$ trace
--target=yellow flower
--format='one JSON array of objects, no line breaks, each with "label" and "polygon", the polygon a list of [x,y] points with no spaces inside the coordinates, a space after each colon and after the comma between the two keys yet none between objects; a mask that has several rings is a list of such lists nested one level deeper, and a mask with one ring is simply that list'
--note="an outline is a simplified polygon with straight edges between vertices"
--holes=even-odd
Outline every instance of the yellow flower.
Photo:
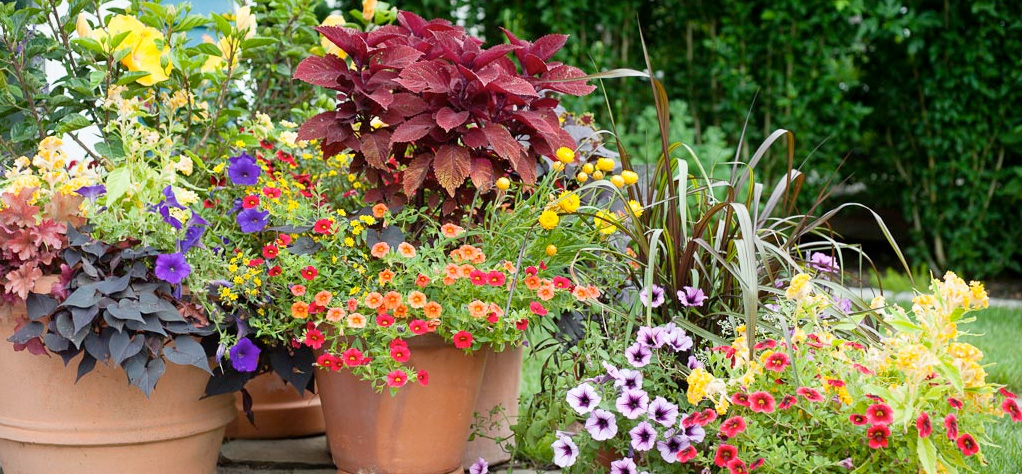
[{"label": "yellow flower", "polygon": [[558,250],[556,246],[552,244],[548,244],[545,249],[545,253],[549,256],[553,256],[556,255]]},{"label": "yellow flower", "polygon": [[92,31],[93,39],[113,38],[125,32],[129,33],[114,51],[130,49],[130,53],[120,61],[129,71],[135,72],[139,71],[149,73],[135,81],[142,85],[150,86],[168,79],[173,66],[168,60],[166,67],[162,65],[163,57],[169,53],[170,48],[165,44],[162,49],[157,47],[157,41],[165,43],[165,39],[162,33],[154,28],[144,24],[135,17],[124,15],[116,15],[110,21],[105,31]]},{"label": "yellow flower", "polygon": [[377,0],[363,0],[362,5],[363,3],[363,19],[367,21],[372,20],[375,15],[375,11],[377,7]]},{"label": "yellow flower", "polygon": [[496,187],[500,190],[505,191],[509,188],[511,183],[509,179],[506,177],[502,177],[496,180]]},{"label": "yellow flower", "polygon": [[598,180],[600,180],[604,178],[604,172],[600,170],[595,170],[592,174],[593,179]]},{"label": "yellow flower", "polygon": [[[237,65],[240,54],[240,42],[236,39],[224,36],[217,41],[217,46],[220,51],[220,56],[209,55],[201,68],[201,72],[211,73],[219,70],[225,67],[226,58],[233,58],[232,67]],[[212,39],[207,36],[203,36],[203,42],[212,43]]]},{"label": "yellow flower", "polygon": [[970,360],[976,362],[982,361],[983,354],[980,350],[971,344],[959,342],[952,342],[948,348],[948,353],[953,357],[959,359]]},{"label": "yellow flower", "polygon": [[626,185],[632,185],[638,182],[639,176],[634,171],[628,170],[623,170],[621,175]]},{"label": "yellow flower", "polygon": [[624,178],[620,175],[612,175],[609,180],[616,188],[621,188],[625,186]]},{"label": "yellow flower", "polygon": [[809,274],[801,273],[793,277],[790,285],[786,290],[785,297],[790,300],[800,300],[812,293],[812,287]]},{"label": "yellow flower", "polygon": [[870,302],[870,309],[878,309],[886,306],[887,304],[885,298],[882,296],[877,296]]},{"label": "yellow flower", "polygon": [[687,379],[689,386],[687,393],[687,397],[689,402],[694,405],[698,403],[706,397],[709,385],[714,380],[714,376],[701,367],[692,370]]},{"label": "yellow flower", "polygon": [[594,223],[601,234],[608,235],[613,234],[617,229],[617,220],[615,216],[606,210],[599,210],[594,217]]},{"label": "yellow flower", "polygon": [[599,158],[596,164],[596,168],[600,170],[605,172],[609,172],[613,170],[615,166],[615,164],[613,160],[609,158]]},{"label": "yellow flower", "polygon": [[638,201],[634,200],[629,200],[628,205],[635,217],[641,217],[644,209],[642,205]]},{"label": "yellow flower", "polygon": [[559,162],[567,164],[572,163],[575,159],[575,153],[572,149],[565,147],[559,147],[555,152],[555,156]]},{"label": "yellow flower", "polygon": [[257,25],[255,17],[251,12],[250,6],[246,6],[238,9],[236,16],[236,28],[239,33],[244,32],[244,38],[247,39],[254,37],[256,33]]},{"label": "yellow flower", "polygon": [[79,37],[84,38],[90,38],[92,35],[92,30],[84,14],[85,13],[79,13],[76,23],[76,31]]},{"label": "yellow flower", "polygon": [[582,171],[584,172],[579,172],[576,176],[576,178],[579,183],[583,183],[587,181],[589,179],[589,175],[586,172]]},{"label": "yellow flower", "polygon": [[556,212],[549,210],[544,210],[541,214],[538,220],[540,225],[547,230],[551,230],[557,227],[559,222],[559,218]]},{"label": "yellow flower", "polygon": [[595,169],[594,168],[593,164],[589,163],[587,163],[582,166],[582,172],[586,173],[587,174],[593,174]]},{"label": "yellow flower", "polygon": [[[320,43],[324,51],[325,55],[334,55],[343,59],[347,57],[346,52],[323,36]],[[321,26],[342,26],[347,24],[342,15],[333,14],[326,17],[321,24]]]},{"label": "yellow flower", "polygon": [[580,198],[576,193],[568,191],[563,191],[559,197],[557,203],[564,212],[570,214],[576,212],[581,205]]}]

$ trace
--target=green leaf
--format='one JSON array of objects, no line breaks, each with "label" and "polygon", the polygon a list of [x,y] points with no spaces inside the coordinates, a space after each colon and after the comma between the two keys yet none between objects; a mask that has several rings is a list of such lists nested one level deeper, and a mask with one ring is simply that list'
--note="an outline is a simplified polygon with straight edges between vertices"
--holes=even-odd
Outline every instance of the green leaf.
[{"label": "green leaf", "polygon": [[197,27],[204,26],[209,23],[208,19],[200,15],[191,14],[187,16],[180,22],[176,26],[177,31],[183,31],[190,30]]},{"label": "green leaf", "polygon": [[127,85],[134,82],[139,79],[146,77],[150,75],[150,73],[145,71],[129,71],[120,77],[117,82],[118,85]]},{"label": "green leaf", "polygon": [[211,16],[214,23],[217,31],[222,35],[229,35],[233,28],[230,23],[223,15],[214,13]]},{"label": "green leaf", "polygon": [[927,474],[936,474],[937,470],[937,458],[936,449],[930,438],[919,438],[919,442],[917,446],[917,452],[920,463]]},{"label": "green leaf", "polygon": [[131,182],[131,178],[127,168],[122,167],[112,170],[107,176],[106,181],[107,191],[105,195],[107,206],[111,205],[117,202],[129,189]]},{"label": "green leaf", "polygon": [[261,47],[266,46],[277,43],[277,39],[266,37],[254,37],[243,41],[241,46],[243,50],[246,49],[252,49]]},{"label": "green leaf", "polygon": [[86,50],[102,55],[106,54],[105,50],[100,42],[94,39],[90,38],[76,38],[70,41],[74,45],[85,49]]},{"label": "green leaf", "polygon": [[214,44],[210,43],[202,43],[195,47],[201,53],[216,57],[221,57],[222,53],[219,47]]},{"label": "green leaf", "polygon": [[56,128],[57,133],[63,134],[78,130],[92,125],[92,121],[81,115],[76,114],[72,114],[65,117]]}]

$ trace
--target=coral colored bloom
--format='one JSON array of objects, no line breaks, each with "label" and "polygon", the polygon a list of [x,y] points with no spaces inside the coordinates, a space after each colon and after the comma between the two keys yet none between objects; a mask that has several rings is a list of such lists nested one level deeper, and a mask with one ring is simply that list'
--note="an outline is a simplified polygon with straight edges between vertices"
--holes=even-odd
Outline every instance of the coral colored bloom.
[{"label": "coral colored bloom", "polygon": [[720,432],[729,438],[735,437],[746,429],[746,423],[743,417],[739,416],[734,416],[725,420],[720,426]]},{"label": "coral colored bloom", "polygon": [[376,258],[383,258],[390,250],[390,246],[385,242],[378,242],[371,247],[371,255]]},{"label": "coral colored bloom", "polygon": [[350,348],[343,352],[341,358],[346,366],[350,366],[349,367],[361,365],[364,358],[363,353],[359,350],[355,348]]},{"label": "coral colored bloom", "polygon": [[540,302],[534,301],[530,303],[530,311],[534,314],[540,316],[544,316],[548,314],[548,311]]},{"label": "coral colored bloom", "polygon": [[980,450],[979,446],[975,439],[970,434],[966,433],[958,437],[956,444],[961,451],[966,456],[971,456],[978,453]]},{"label": "coral colored bloom", "polygon": [[388,291],[384,296],[384,301],[383,305],[386,309],[391,310],[395,309],[402,304],[402,295],[395,291]]},{"label": "coral colored bloom", "polygon": [[1008,414],[1013,422],[1022,422],[1022,411],[1019,407],[1015,398],[1006,398],[1001,405],[1001,409],[1007,414]]},{"label": "coral colored bloom", "polygon": [[339,322],[346,314],[345,310],[341,308],[334,307],[328,309],[325,316],[328,321],[333,322]]},{"label": "coral colored bloom", "polygon": [[479,319],[486,317],[489,309],[489,305],[479,300],[474,300],[467,305],[470,316],[474,318]]},{"label": "coral colored bloom", "polygon": [[311,330],[307,331],[304,340],[304,344],[309,347],[313,349],[320,349],[325,342],[325,338],[322,332],[316,329]]},{"label": "coral colored bloom", "polygon": [[764,367],[767,370],[773,371],[778,373],[783,372],[790,363],[789,357],[784,352],[774,352],[765,360]]},{"label": "coral colored bloom", "polygon": [[268,259],[272,259],[278,256],[279,252],[279,248],[274,245],[270,244],[264,246],[262,250],[262,254],[264,258]]},{"label": "coral colored bloom", "polygon": [[401,242],[397,248],[399,255],[406,258],[412,258],[416,256],[417,252],[414,246],[405,242]]},{"label": "coral colored bloom", "polygon": [[814,402],[822,402],[825,400],[823,396],[819,392],[814,389],[806,387],[801,387],[796,390],[796,394],[803,396],[807,401]]},{"label": "coral colored bloom", "polygon": [[452,339],[456,348],[461,349],[467,349],[471,347],[473,342],[473,338],[472,334],[468,332],[463,330],[455,334]]},{"label": "coral colored bloom", "polygon": [[401,370],[395,370],[387,375],[387,384],[389,387],[396,388],[402,387],[407,381],[408,378],[406,373]]},{"label": "coral colored bloom", "polygon": [[412,308],[419,309],[423,308],[427,304],[428,300],[425,294],[419,291],[411,291],[408,295],[408,303]]},{"label": "coral colored bloom", "polygon": [[332,293],[326,290],[324,290],[319,292],[315,295],[314,300],[317,305],[325,307],[328,306],[332,299]]},{"label": "coral colored bloom", "polygon": [[348,311],[355,311],[357,308],[358,304],[358,300],[354,298],[350,298],[347,302]]},{"label": "coral colored bloom", "polygon": [[313,266],[310,265],[302,269],[300,273],[302,277],[308,281],[312,281],[314,279],[318,276],[318,270]]},{"label": "coral colored bloom", "polygon": [[862,414],[850,414],[849,419],[853,425],[860,426],[865,425],[869,423],[867,416]]},{"label": "coral colored bloom", "polygon": [[320,234],[330,234],[332,231],[332,227],[333,223],[331,219],[318,219],[314,224],[313,228],[313,232]]},{"label": "coral colored bloom", "polygon": [[954,441],[958,436],[958,425],[956,416],[954,414],[950,414],[945,417],[944,422],[948,438]]},{"label": "coral colored bloom", "polygon": [[389,327],[393,325],[395,321],[394,317],[388,314],[379,314],[376,319],[376,324],[381,327]]},{"label": "coral colored bloom", "polygon": [[428,276],[421,274],[419,274],[416,279],[415,284],[417,286],[421,288],[424,288],[429,285],[429,284],[431,280]]},{"label": "coral colored bloom", "polygon": [[375,309],[379,308],[384,305],[384,300],[383,295],[377,292],[371,292],[367,294],[364,301],[365,305],[371,309]]},{"label": "coral colored bloom", "polygon": [[866,415],[870,423],[886,425],[893,423],[893,410],[886,404],[879,403],[869,406],[866,410]]},{"label": "coral colored bloom", "polygon": [[418,382],[423,386],[427,386],[429,382],[429,376],[427,370],[419,370],[416,375]]},{"label": "coral colored bloom", "polygon": [[726,444],[722,444],[718,446],[714,459],[714,464],[720,467],[725,467],[731,460],[736,459],[738,454],[737,447]]},{"label": "coral colored bloom", "polygon": [[451,223],[446,223],[441,226],[440,230],[442,235],[447,238],[457,238],[464,232],[464,228]]},{"label": "coral colored bloom", "polygon": [[690,445],[680,451],[677,456],[677,461],[683,463],[687,462],[697,457],[698,453],[694,447],[690,443]]},{"label": "coral colored bloom", "polygon": [[932,426],[931,421],[929,416],[926,412],[922,412],[917,418],[916,422],[916,426],[920,437],[926,438],[930,436],[932,432]]},{"label": "coral colored bloom", "polygon": [[306,319],[309,314],[309,305],[301,301],[297,301],[292,304],[291,309],[291,315],[295,318],[302,319]]},{"label": "coral colored bloom", "polygon": [[872,449],[888,448],[888,439],[891,433],[887,425],[872,425],[867,431],[868,446]]},{"label": "coral colored bloom", "polygon": [[537,297],[544,301],[548,301],[554,298],[555,294],[555,290],[552,284],[543,284],[537,291]]},{"label": "coral colored bloom", "polygon": [[303,285],[291,285],[289,289],[292,295],[298,297],[304,296],[306,293],[306,287]]},{"label": "coral colored bloom", "polygon": [[763,391],[759,391],[749,395],[749,407],[753,412],[772,413],[775,409],[775,399],[770,393]]},{"label": "coral colored bloom", "polygon": [[442,307],[438,302],[430,301],[424,306],[423,310],[426,317],[430,319],[434,319],[439,318],[442,312]]},{"label": "coral colored bloom", "polygon": [[351,328],[357,329],[364,328],[367,323],[366,317],[359,313],[352,313],[347,316],[346,321],[347,326]]}]

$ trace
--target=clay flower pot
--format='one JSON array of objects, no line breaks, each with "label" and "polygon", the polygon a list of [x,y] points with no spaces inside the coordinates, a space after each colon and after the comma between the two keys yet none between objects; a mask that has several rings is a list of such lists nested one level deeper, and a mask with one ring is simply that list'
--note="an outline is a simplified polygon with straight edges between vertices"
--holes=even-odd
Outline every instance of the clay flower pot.
[{"label": "clay flower pot", "polygon": [[243,411],[242,397],[239,392],[236,396],[235,402],[239,416],[227,428],[225,437],[229,439],[280,439],[318,435],[324,433],[325,427],[319,396],[306,391],[304,397],[298,394],[292,386],[286,384],[275,371],[255,377],[244,386],[252,396],[255,425],[249,422]]},{"label": "clay flower pot", "polygon": [[167,364],[166,372],[149,400],[138,388],[128,384],[125,374],[102,363],[76,384],[75,360],[66,368],[60,357],[32,355],[26,351],[16,352],[6,339],[14,333],[15,319],[25,314],[24,305],[0,307],[0,456],[4,474],[75,473],[123,473],[162,472],[180,474],[215,474],[224,428],[236,415],[231,396],[224,395],[201,400],[209,375],[197,368]]},{"label": "clay flower pot", "polygon": [[408,364],[429,373],[429,384],[423,387],[413,380],[392,396],[388,390],[378,394],[369,382],[363,381],[349,371],[329,372],[317,369],[315,375],[323,407],[330,450],[339,474],[442,474],[463,472],[462,459],[473,418],[473,413],[488,355],[484,350],[468,355],[433,334],[409,339],[411,358]]},{"label": "clay flower pot", "polygon": [[[475,424],[476,437],[468,443],[463,459],[463,465],[469,465],[481,458],[485,459],[491,466],[509,461],[512,455],[506,449],[514,446],[513,432],[511,426],[517,421],[524,349],[520,346],[516,348],[510,348],[502,352],[490,352],[475,410],[477,416]],[[507,439],[503,443],[504,449],[494,440]]]}]

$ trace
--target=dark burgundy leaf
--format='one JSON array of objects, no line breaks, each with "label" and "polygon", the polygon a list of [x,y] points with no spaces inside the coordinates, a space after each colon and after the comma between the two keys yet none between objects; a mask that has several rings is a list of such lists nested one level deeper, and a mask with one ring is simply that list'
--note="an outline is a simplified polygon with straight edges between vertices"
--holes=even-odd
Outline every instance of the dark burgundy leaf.
[{"label": "dark burgundy leaf", "polygon": [[517,157],[523,153],[522,145],[516,140],[511,135],[505,126],[497,123],[489,123],[482,129],[490,146],[499,156],[513,163]]},{"label": "dark burgundy leaf", "polygon": [[408,67],[421,57],[423,53],[410,46],[400,45],[394,45],[379,49],[379,52],[371,56],[371,70],[374,72],[380,69],[385,69],[394,68],[398,69]]},{"label": "dark burgundy leaf", "polygon": [[534,41],[529,52],[544,61],[548,60],[558,51],[564,46],[568,39],[568,35],[556,34],[549,34]]},{"label": "dark burgundy leaf", "polygon": [[492,165],[489,159],[481,158],[473,158],[470,174],[471,179],[476,188],[482,191],[487,191],[492,187],[494,180],[494,174]]},{"label": "dark burgundy leaf", "polygon": [[548,66],[544,61],[534,54],[525,54],[521,56],[520,60],[527,75],[532,76],[545,73],[548,71]]},{"label": "dark burgundy leaf", "polygon": [[427,135],[437,124],[429,113],[425,113],[416,116],[406,121],[396,128],[391,138],[391,143],[409,142],[413,142]]},{"label": "dark burgundy leaf", "polygon": [[439,110],[436,115],[436,123],[447,132],[463,124],[469,118],[470,114],[468,111],[464,111],[456,112],[447,106]]},{"label": "dark burgundy leaf", "polygon": [[428,153],[423,153],[414,158],[403,172],[402,177],[403,192],[407,196],[414,196],[428,175],[434,156]]},{"label": "dark burgundy leaf", "polygon": [[304,122],[300,127],[297,136],[297,140],[308,140],[323,139],[330,135],[333,128],[339,128],[333,110],[315,115]]},{"label": "dark burgundy leaf", "polygon": [[500,44],[484,51],[475,58],[472,64],[472,68],[482,68],[498,58],[506,56],[509,53],[517,49],[517,46],[510,44]]},{"label": "dark burgundy leaf", "polygon": [[541,76],[542,81],[541,83],[542,87],[559,92],[577,96],[582,96],[590,93],[594,91],[596,87],[588,84],[584,81],[548,82],[558,80],[577,78],[585,76],[584,72],[577,68],[565,65],[560,65],[548,71]]},{"label": "dark burgundy leaf", "polygon": [[386,108],[390,106],[394,99],[393,94],[390,90],[384,89],[382,88],[375,91],[371,94],[367,96],[382,107]]},{"label": "dark burgundy leaf", "polygon": [[373,132],[363,134],[360,140],[360,150],[369,164],[375,168],[380,169],[386,168],[386,162],[389,158],[391,132],[384,129],[380,129]]},{"label": "dark burgundy leaf", "polygon": [[366,34],[355,29],[339,26],[317,26],[315,29],[350,56],[359,61],[365,61],[368,49],[365,39]]},{"label": "dark burgundy leaf", "polygon": [[300,62],[296,69],[293,77],[312,84],[337,90],[341,89],[337,80],[348,67],[346,62],[334,55],[328,55],[323,57],[315,56],[310,56]]},{"label": "dark burgundy leaf", "polygon": [[485,134],[481,128],[475,127],[477,128],[472,128],[465,132],[462,138],[465,145],[471,148],[480,148],[488,146],[488,141]]},{"label": "dark burgundy leaf", "polygon": [[427,92],[446,93],[450,91],[449,86],[449,75],[441,63],[437,61],[429,61],[427,62],[418,62],[404,69],[401,73],[396,81],[397,82],[411,91],[417,93]]},{"label": "dark burgundy leaf", "polygon": [[470,154],[467,148],[455,145],[444,145],[437,150],[433,165],[433,169],[438,181],[447,191],[450,196],[454,196],[456,190],[464,181],[469,174],[471,166],[470,158]]},{"label": "dark burgundy leaf", "polygon": [[416,115],[425,111],[428,106],[428,104],[418,96],[404,92],[406,93],[397,93],[393,94],[394,101],[389,108],[389,110],[398,112],[405,117]]}]

